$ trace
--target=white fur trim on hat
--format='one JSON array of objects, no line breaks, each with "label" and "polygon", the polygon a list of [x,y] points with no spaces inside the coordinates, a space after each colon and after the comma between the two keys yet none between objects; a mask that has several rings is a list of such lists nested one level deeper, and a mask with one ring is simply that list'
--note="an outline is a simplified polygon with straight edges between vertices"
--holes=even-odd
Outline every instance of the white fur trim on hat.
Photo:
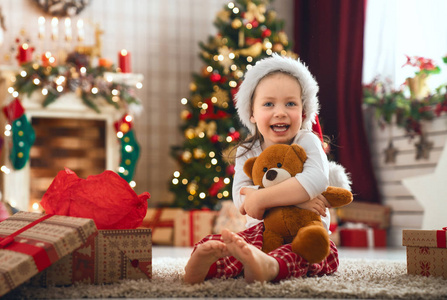
[{"label": "white fur trim on hat", "polygon": [[256,130],[255,124],[251,123],[250,118],[252,116],[251,105],[251,98],[260,80],[270,73],[278,71],[287,73],[298,79],[302,89],[303,110],[306,116],[303,121],[301,128],[311,130],[319,109],[319,104],[317,96],[319,88],[317,82],[304,64],[298,59],[296,60],[289,57],[284,57],[274,53],[271,57],[263,59],[257,62],[251,69],[246,72],[244,79],[235,97],[236,103],[236,108],[241,122],[250,130],[251,134],[255,134]]}]

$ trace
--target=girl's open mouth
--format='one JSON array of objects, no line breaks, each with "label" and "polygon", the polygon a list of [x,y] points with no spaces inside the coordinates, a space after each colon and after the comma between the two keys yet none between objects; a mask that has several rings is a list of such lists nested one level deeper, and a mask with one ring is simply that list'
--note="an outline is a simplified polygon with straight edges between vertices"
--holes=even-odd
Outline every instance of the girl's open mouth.
[{"label": "girl's open mouth", "polygon": [[277,125],[272,125],[270,126],[274,132],[283,132],[287,130],[290,126],[285,124],[281,124]]}]

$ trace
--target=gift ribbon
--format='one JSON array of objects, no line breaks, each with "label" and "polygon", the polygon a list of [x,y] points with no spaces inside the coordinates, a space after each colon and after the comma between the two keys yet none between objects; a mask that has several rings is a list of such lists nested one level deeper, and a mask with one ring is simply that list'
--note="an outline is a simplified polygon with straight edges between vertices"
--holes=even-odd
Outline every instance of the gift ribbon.
[{"label": "gift ribbon", "polygon": [[15,242],[14,238],[29,229],[41,222],[53,216],[54,215],[49,214],[42,217],[23,227],[17,231],[4,238],[0,242],[0,249],[4,249],[7,248],[12,251],[22,253],[33,257],[36,266],[39,272],[51,265],[50,259],[45,249],[44,248],[31,245],[24,243]]},{"label": "gift ribbon", "polygon": [[447,248],[447,239],[446,237],[447,227],[445,227],[441,229],[443,230],[437,230],[437,247],[440,248]]},{"label": "gift ribbon", "polygon": [[172,220],[164,221],[160,221],[161,216],[163,211],[163,209],[156,209],[156,211],[152,222],[149,222],[148,227],[152,229],[152,234],[154,234],[155,229],[158,227],[173,227],[174,225],[174,221]]},{"label": "gift ribbon", "polygon": [[206,211],[210,211],[210,209],[206,208],[202,209],[194,209],[190,211],[189,212],[189,245],[192,246],[195,244],[194,239],[194,216],[196,213],[197,212]]}]

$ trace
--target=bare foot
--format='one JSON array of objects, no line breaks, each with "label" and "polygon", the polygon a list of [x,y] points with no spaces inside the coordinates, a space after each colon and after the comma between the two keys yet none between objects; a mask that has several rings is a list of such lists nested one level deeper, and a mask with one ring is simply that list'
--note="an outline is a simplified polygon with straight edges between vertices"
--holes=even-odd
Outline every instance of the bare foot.
[{"label": "bare foot", "polygon": [[192,254],[185,268],[184,282],[192,284],[199,283],[204,281],[211,265],[220,258],[229,255],[225,243],[217,240],[211,240],[201,244],[200,244]]},{"label": "bare foot", "polygon": [[278,275],[279,267],[277,260],[263,252],[259,249],[248,243],[236,234],[225,229],[222,232],[222,237],[230,254],[243,263],[244,267],[244,274],[245,280],[249,283],[256,282],[254,281],[267,282],[272,281]]}]

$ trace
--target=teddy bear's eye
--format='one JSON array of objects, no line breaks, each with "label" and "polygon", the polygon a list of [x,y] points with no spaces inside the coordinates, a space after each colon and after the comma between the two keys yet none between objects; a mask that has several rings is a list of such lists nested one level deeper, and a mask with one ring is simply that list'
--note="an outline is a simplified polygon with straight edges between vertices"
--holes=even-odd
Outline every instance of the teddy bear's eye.
[{"label": "teddy bear's eye", "polygon": [[263,172],[267,172],[268,168],[266,167],[264,167],[263,170]]},{"label": "teddy bear's eye", "polygon": [[280,164],[279,162],[277,165],[278,168],[281,168],[282,166],[281,162]]}]

